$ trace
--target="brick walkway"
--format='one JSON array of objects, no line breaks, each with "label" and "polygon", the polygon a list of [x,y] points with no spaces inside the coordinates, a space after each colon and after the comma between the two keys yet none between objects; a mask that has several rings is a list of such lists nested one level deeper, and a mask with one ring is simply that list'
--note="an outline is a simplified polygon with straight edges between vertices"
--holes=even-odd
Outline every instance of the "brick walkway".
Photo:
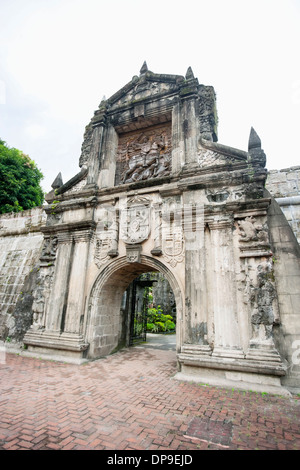
[{"label": "brick walkway", "polygon": [[258,393],[224,389],[174,380],[176,368],[174,351],[139,347],[124,350],[106,358],[78,366],[8,354],[0,367],[0,449],[15,450],[81,450],[85,449],[104,450],[164,450],[189,451],[203,449],[239,449],[300,450],[300,399],[266,395]]}]

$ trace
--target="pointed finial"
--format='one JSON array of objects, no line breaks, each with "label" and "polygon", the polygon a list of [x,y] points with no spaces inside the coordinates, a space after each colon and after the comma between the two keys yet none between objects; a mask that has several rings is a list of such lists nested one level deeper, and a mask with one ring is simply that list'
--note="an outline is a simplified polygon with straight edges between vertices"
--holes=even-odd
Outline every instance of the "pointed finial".
[{"label": "pointed finial", "polygon": [[248,151],[258,148],[261,149],[261,140],[256,132],[252,126],[251,129],[248,144]]},{"label": "pointed finial", "polygon": [[185,78],[188,80],[189,79],[194,79],[194,74],[191,67],[189,66],[187,70]]},{"label": "pointed finial", "polygon": [[147,72],[148,71],[148,67],[146,61],[144,61],[144,62],[141,69],[140,70],[140,74],[143,74]]},{"label": "pointed finial", "polygon": [[52,184],[52,186],[51,186],[54,190],[60,188],[63,184],[62,176],[61,173],[59,173]]},{"label": "pointed finial", "polygon": [[98,107],[100,109],[105,107],[106,105],[106,97],[107,96],[103,95],[102,99]]}]

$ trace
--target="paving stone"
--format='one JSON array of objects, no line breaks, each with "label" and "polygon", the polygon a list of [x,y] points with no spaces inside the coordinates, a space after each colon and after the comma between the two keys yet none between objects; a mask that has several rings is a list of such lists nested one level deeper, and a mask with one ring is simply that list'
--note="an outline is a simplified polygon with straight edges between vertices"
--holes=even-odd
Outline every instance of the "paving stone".
[{"label": "paving stone", "polygon": [[173,378],[176,371],[176,356],[174,350],[134,347],[84,365],[76,365],[30,358],[7,353],[5,364],[0,364],[0,427],[0,450],[116,450],[183,451],[225,449],[235,450],[239,449],[300,450],[300,399],[296,397],[282,397],[221,388],[177,381]]}]

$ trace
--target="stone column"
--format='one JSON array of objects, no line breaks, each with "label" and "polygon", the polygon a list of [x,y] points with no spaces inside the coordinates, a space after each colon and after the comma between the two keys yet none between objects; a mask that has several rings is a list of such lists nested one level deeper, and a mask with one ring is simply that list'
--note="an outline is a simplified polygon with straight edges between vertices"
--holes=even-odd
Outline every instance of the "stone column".
[{"label": "stone column", "polygon": [[196,106],[196,101],[194,97],[190,97],[185,98],[182,105],[183,110],[182,112],[183,126],[183,130],[185,146],[185,165],[197,162],[197,154],[198,148],[197,143],[198,131],[197,127]]},{"label": "stone column", "polygon": [[198,116],[198,80],[194,78],[192,70],[188,69],[185,81],[181,85],[180,96],[182,109],[181,116],[183,129],[183,133],[185,152],[185,165],[197,163],[198,141],[200,134]]},{"label": "stone column", "polygon": [[70,268],[69,281],[67,289],[67,305],[65,314],[62,320],[62,330],[67,333],[81,334],[80,328],[83,323],[86,289],[85,291],[85,283],[89,250],[90,246],[90,242],[93,235],[93,229],[92,224],[87,223],[88,227],[75,230],[73,234],[73,239],[72,262]]},{"label": "stone column", "polygon": [[118,143],[118,135],[113,126],[109,125],[106,130],[105,137],[104,147],[102,155],[102,159],[100,171],[98,181],[99,188],[113,187],[115,183],[116,162],[116,158]]},{"label": "stone column", "polygon": [[161,256],[162,254],[162,213],[161,204],[159,203],[154,203],[153,206],[153,216],[152,225],[154,228],[153,233],[154,243],[154,247],[151,251],[151,254],[155,256]]},{"label": "stone column", "polygon": [[181,116],[181,106],[179,101],[173,108],[172,115],[172,173],[176,174],[180,172],[184,163],[185,157],[184,145],[182,129]]},{"label": "stone column", "polygon": [[100,123],[98,126],[93,129],[92,142],[89,160],[89,168],[87,180],[87,185],[92,185],[97,183],[98,175],[99,175],[100,159],[101,152],[104,133],[105,128],[104,123]]},{"label": "stone column", "polygon": [[184,205],[183,221],[185,244],[185,274],[186,312],[184,345],[182,349],[184,353],[209,354],[211,349],[208,343],[208,321],[207,298],[207,284],[206,280],[208,267],[206,265],[206,260],[204,238],[204,205],[190,204]]},{"label": "stone column", "polygon": [[215,220],[208,223],[211,231],[212,266],[211,266],[214,284],[214,288],[211,294],[212,309],[214,317],[214,345],[213,356],[243,358],[244,356],[242,350],[239,330],[235,281],[235,267],[233,247],[232,241],[233,237],[232,232],[232,222],[229,220]]},{"label": "stone column", "polygon": [[49,299],[48,306],[45,317],[45,324],[46,330],[60,332],[64,309],[67,301],[67,291],[72,253],[72,237],[71,232],[59,232],[57,236],[58,240],[58,243],[53,283]]}]

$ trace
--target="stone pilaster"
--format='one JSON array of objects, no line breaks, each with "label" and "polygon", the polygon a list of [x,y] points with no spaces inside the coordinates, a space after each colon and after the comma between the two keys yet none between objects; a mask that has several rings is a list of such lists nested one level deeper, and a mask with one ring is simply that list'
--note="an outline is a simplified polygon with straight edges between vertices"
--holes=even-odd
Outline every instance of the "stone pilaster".
[{"label": "stone pilaster", "polygon": [[204,234],[204,207],[201,205],[189,204],[185,204],[183,210],[183,221],[185,245],[185,299],[186,309],[184,350],[190,349],[190,345],[193,345],[194,351],[196,348],[198,353],[207,354],[210,350],[208,343],[208,316],[207,305],[206,264]]},{"label": "stone pilaster", "polygon": [[54,276],[51,293],[49,299],[47,310],[45,313],[45,328],[48,330],[60,332],[64,309],[67,301],[67,288],[69,280],[70,265],[72,256],[72,234],[69,232],[61,232],[57,234],[58,243],[56,259]]},{"label": "stone pilaster", "polygon": [[154,227],[154,247],[151,251],[151,254],[155,256],[161,256],[162,254],[162,213],[161,204],[157,203],[153,203],[153,219],[152,223]]},{"label": "stone pilaster", "polygon": [[183,131],[181,121],[181,105],[179,100],[173,108],[172,115],[172,173],[176,174],[180,172],[184,163],[185,153],[183,139]]},{"label": "stone pilaster", "polygon": [[211,233],[212,255],[212,266],[214,286],[213,290],[210,294],[213,308],[214,322],[214,345],[213,356],[243,358],[244,356],[241,347],[238,319],[237,304],[235,285],[235,269],[233,248],[232,241],[233,223],[230,219],[222,218],[224,219],[210,221],[209,226]]},{"label": "stone pilaster", "polygon": [[246,358],[255,361],[260,361],[262,365],[266,362],[275,364],[275,368],[282,362],[279,354],[275,347],[273,335],[273,329],[275,325],[280,323],[279,312],[273,266],[272,254],[267,225],[266,210],[263,210],[247,211],[243,213],[235,214],[236,225],[239,238],[239,254],[243,271],[244,295],[247,305],[250,327],[249,332],[248,347],[246,353]]},{"label": "stone pilaster", "polygon": [[118,144],[118,135],[112,125],[108,125],[105,130],[105,134],[103,144],[103,148],[101,154],[101,165],[99,174],[98,179],[98,184],[99,188],[113,187],[115,182],[116,160],[116,155]]},{"label": "stone pilaster", "polygon": [[68,287],[67,306],[65,316],[62,320],[62,330],[71,333],[80,333],[80,328],[83,322],[85,297],[86,293],[85,286],[85,277],[87,269],[87,264],[91,238],[93,235],[93,230],[89,227],[87,228],[81,229],[74,232],[73,237],[72,263],[70,271]]},{"label": "stone pilaster", "polygon": [[56,257],[52,285],[48,301],[45,305],[43,328],[29,330],[24,337],[24,342],[28,347],[29,352],[37,352],[41,354],[50,349],[55,350],[57,355],[67,356],[75,360],[81,360],[84,352],[88,347],[81,333],[80,328],[84,305],[86,267],[90,240],[96,224],[91,221],[83,221],[79,223],[59,225],[55,227],[46,228],[45,232],[55,233],[57,240]]},{"label": "stone pilaster", "polygon": [[97,183],[98,176],[99,172],[100,162],[100,158],[105,129],[105,125],[103,121],[93,129],[92,140],[90,155],[89,160],[89,169],[87,179],[87,185],[93,185]]},{"label": "stone pilaster", "polygon": [[185,165],[188,165],[197,162],[197,156],[199,133],[199,129],[197,113],[197,80],[193,79],[190,79],[185,82],[185,86],[182,86],[180,94],[182,102],[181,106],[182,108],[181,115],[183,130],[183,134],[185,150]]}]

